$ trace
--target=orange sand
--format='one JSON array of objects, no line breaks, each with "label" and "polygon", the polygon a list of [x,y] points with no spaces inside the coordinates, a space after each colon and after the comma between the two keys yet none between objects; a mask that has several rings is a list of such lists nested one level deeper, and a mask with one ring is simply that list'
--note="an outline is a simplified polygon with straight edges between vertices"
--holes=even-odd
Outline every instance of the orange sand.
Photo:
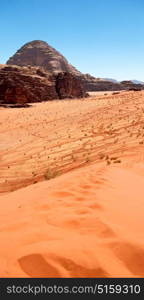
[{"label": "orange sand", "polygon": [[[144,156],[143,152],[144,128],[144,92],[124,92],[117,95],[95,96],[87,100],[67,101],[62,102],[58,101],[33,105],[33,107],[24,109],[0,109],[0,116],[1,123],[0,132],[0,187],[1,191],[0,198],[0,277],[144,277],[144,243],[143,239],[144,225]],[[34,180],[41,181],[32,185],[34,169],[36,174]],[[61,171],[61,175],[57,177],[56,170]],[[52,180],[43,180],[47,177]]]}]

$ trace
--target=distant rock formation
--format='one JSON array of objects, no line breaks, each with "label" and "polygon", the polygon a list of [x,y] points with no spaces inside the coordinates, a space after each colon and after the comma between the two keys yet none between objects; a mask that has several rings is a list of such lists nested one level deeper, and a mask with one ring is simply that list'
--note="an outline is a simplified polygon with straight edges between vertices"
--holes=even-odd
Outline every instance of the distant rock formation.
[{"label": "distant rock formation", "polygon": [[135,90],[135,91],[144,89],[144,84],[139,84],[141,83],[137,84],[139,83],[135,83],[131,81],[121,81],[120,84],[122,88],[122,89],[129,90]]},{"label": "distant rock formation", "polygon": [[80,98],[86,95],[80,80],[73,75],[69,73],[64,72],[57,75],[52,75],[38,68],[34,67],[27,67],[5,66],[0,67],[0,103],[9,104],[20,104],[22,105],[28,103],[45,101],[54,99],[73,98]]},{"label": "distant rock formation", "polygon": [[119,83],[113,82],[108,80],[108,81],[98,78],[96,78],[88,74],[84,74],[81,78],[82,81],[86,91],[113,91],[120,90],[122,89],[120,84]]}]

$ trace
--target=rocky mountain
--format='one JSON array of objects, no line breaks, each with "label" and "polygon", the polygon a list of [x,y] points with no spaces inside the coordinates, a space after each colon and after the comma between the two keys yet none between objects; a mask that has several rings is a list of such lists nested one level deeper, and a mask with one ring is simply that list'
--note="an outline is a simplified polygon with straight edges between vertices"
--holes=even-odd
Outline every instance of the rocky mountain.
[{"label": "rocky mountain", "polygon": [[63,72],[68,72],[79,78],[79,80],[81,80],[86,91],[112,90],[119,90],[120,88],[119,84],[111,81],[93,77],[89,74],[83,74],[79,71],[66,60],[66,58],[55,49],[46,43],[46,42],[38,40],[37,40],[30,42],[21,47],[7,62],[8,65],[29,66],[36,66],[40,67],[44,70],[52,74],[57,74]]},{"label": "rocky mountain", "polygon": [[[71,74],[80,82],[81,81],[85,91],[112,91],[132,88],[137,89],[144,89],[144,84],[138,84],[138,86],[136,82],[129,81],[125,81],[121,83],[116,81],[112,79],[103,78],[103,79],[94,77],[89,74],[83,74],[68,62],[66,58],[55,49],[45,42],[40,40],[35,40],[24,45],[7,61],[7,65],[14,65],[26,67],[30,66],[35,67],[39,67],[39,75],[43,77],[42,73],[48,72],[48,74],[55,75],[64,72]],[[60,79],[61,77],[63,75],[60,75]],[[62,86],[61,89],[62,91]]]},{"label": "rocky mountain", "polygon": [[41,67],[46,71],[56,74],[62,72],[69,72],[73,74],[78,76],[82,74],[66,60],[66,58],[55,49],[45,42],[40,40],[36,40],[31,42],[30,42],[21,47],[7,62],[8,65],[29,66],[27,65],[33,66],[37,66]]}]

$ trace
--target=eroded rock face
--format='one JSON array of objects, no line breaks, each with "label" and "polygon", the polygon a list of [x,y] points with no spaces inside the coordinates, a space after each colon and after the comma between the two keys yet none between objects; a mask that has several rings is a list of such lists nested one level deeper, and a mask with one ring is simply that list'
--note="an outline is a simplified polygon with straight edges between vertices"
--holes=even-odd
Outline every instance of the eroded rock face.
[{"label": "eroded rock face", "polygon": [[58,75],[52,75],[38,68],[30,67],[3,66],[5,67],[0,68],[0,103],[17,104],[15,103],[21,104],[51,100],[56,99],[71,98],[75,98],[84,97],[85,93],[82,86],[80,81],[74,75],[67,73],[61,73]]},{"label": "eroded rock face", "polygon": [[81,80],[75,77],[70,73],[66,73],[66,72],[64,73],[59,73],[56,78],[56,90],[58,95],[60,99],[69,98],[81,98],[86,96]]},{"label": "eroded rock face", "polygon": [[49,80],[48,78],[44,79],[41,77],[34,74],[33,74],[30,69],[28,73],[26,69],[21,68],[9,67],[5,67],[0,70],[0,100],[5,102],[6,103],[20,103],[37,102],[46,101],[48,100],[57,98],[57,94],[55,88],[55,80],[51,78]]}]

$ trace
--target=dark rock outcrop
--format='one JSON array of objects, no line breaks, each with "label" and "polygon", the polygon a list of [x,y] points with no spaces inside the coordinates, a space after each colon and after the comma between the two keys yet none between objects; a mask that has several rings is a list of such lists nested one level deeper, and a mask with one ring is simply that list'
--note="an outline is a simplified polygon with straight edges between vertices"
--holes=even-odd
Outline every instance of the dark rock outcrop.
[{"label": "dark rock outcrop", "polygon": [[76,77],[75,77],[70,73],[59,73],[56,78],[56,90],[58,95],[60,99],[69,98],[81,98],[87,95],[85,94],[81,80]]},{"label": "dark rock outcrop", "polygon": [[52,99],[57,98],[57,94],[55,88],[55,80],[51,78],[50,79],[41,77],[34,74],[34,70],[30,70],[22,68],[18,68],[14,67],[10,66],[12,67],[5,67],[0,70],[0,100],[5,102],[3,103],[17,103],[22,104],[30,102],[37,102],[46,101]]},{"label": "dark rock outcrop", "polygon": [[15,104],[17,103],[22,105],[28,103],[45,101],[55,99],[71,98],[75,98],[84,97],[85,93],[81,84],[81,81],[71,74],[67,73],[60,73],[57,75],[52,75],[38,68],[34,67],[23,67],[9,66],[5,66],[0,68],[0,103],[9,104]]}]

